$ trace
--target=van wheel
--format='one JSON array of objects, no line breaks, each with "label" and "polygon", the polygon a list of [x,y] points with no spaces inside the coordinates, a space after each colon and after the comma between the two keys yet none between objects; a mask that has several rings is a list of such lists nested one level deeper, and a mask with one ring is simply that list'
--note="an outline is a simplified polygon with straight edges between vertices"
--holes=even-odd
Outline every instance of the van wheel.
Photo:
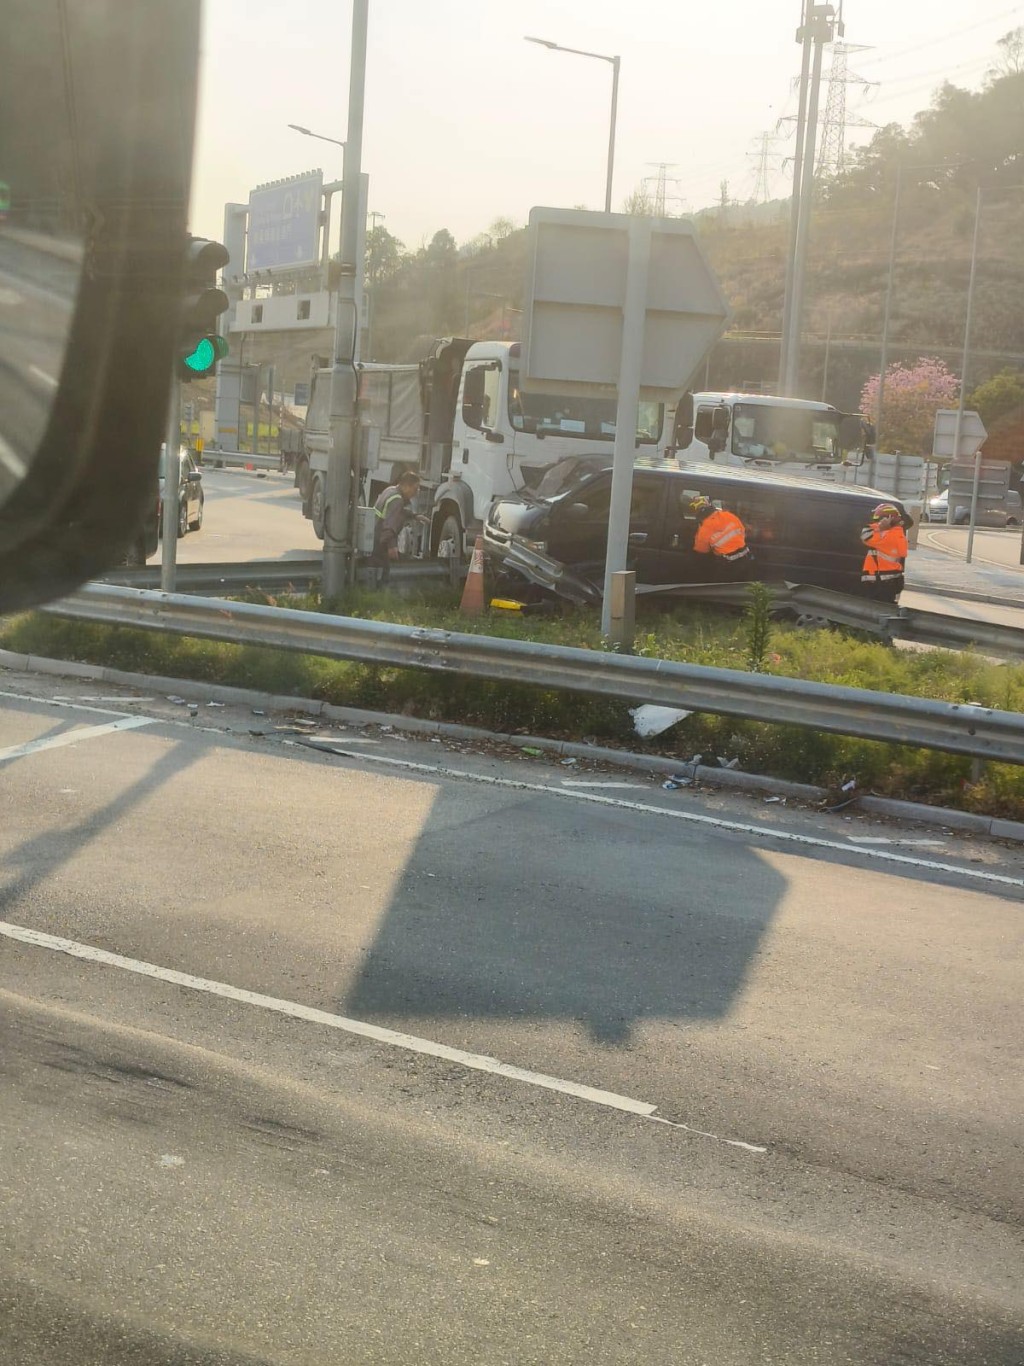
[{"label": "van wheel", "polygon": [[318,539],[324,540],[325,534],[325,510],[324,487],[321,477],[317,474],[312,480],[310,495],[310,514],[314,531]]},{"label": "van wheel", "polygon": [[456,558],[461,561],[464,557],[465,550],[464,533],[458,510],[447,510],[441,520],[435,544],[435,551],[439,551],[441,544],[447,540],[454,542],[456,549]]},{"label": "van wheel", "polygon": [[827,617],[810,613],[799,613],[796,617],[796,625],[799,629],[816,630],[829,629],[833,624]]}]

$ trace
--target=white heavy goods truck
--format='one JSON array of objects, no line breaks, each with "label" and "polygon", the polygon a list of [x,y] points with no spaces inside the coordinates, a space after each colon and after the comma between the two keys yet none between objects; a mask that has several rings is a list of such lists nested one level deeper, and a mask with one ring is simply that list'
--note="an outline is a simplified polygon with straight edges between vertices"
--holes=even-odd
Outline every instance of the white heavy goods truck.
[{"label": "white heavy goods truck", "polygon": [[[611,460],[615,433],[616,399],[525,394],[520,388],[520,344],[445,337],[434,341],[418,364],[358,364],[358,413],[362,503],[371,508],[378,494],[408,468],[417,469],[422,481],[418,511],[429,514],[429,526],[407,528],[407,552],[420,555],[466,555],[480,531],[493,499],[537,483],[544,469],[570,457]],[[296,482],[303,497],[303,513],[312,519],[317,535],[322,538],[329,434],[331,369],[316,369],[313,376],[302,451],[296,460]],[[637,454],[657,455],[664,419],[664,405],[643,401],[637,415]],[[372,536],[372,518],[361,513],[360,548],[367,549]]]},{"label": "white heavy goods truck", "polygon": [[928,464],[922,456],[879,453],[874,448],[875,435],[870,423],[858,414],[845,414],[827,403],[761,394],[726,392],[701,392],[685,396],[676,409],[673,427],[673,444],[679,461],[712,461],[720,464],[868,487],[911,502],[921,502],[928,492]]}]

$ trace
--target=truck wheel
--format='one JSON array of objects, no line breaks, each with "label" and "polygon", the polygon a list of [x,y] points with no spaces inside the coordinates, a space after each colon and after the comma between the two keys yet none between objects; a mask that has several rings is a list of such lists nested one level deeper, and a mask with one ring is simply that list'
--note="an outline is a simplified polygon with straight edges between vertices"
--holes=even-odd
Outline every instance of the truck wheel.
[{"label": "truck wheel", "polygon": [[314,531],[319,540],[324,540],[325,534],[325,518],[324,489],[323,480],[317,475],[312,478],[310,497],[310,513]]},{"label": "truck wheel", "polygon": [[464,532],[458,510],[447,510],[441,520],[435,548],[439,550],[442,543],[447,540],[454,542],[456,549],[456,557],[460,562],[464,557]]},{"label": "truck wheel", "polygon": [[299,491],[301,499],[305,502],[309,499],[311,490],[310,471],[308,461],[304,459],[297,462],[295,473],[295,484]]}]

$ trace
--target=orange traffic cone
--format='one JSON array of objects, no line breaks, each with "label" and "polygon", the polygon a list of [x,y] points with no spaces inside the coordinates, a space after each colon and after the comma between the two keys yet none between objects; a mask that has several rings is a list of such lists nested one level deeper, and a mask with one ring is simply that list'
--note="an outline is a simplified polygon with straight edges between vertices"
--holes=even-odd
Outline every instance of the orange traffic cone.
[{"label": "orange traffic cone", "polygon": [[484,577],[483,544],[482,536],[477,536],[465,584],[460,606],[461,614],[473,616],[480,615],[484,609]]}]

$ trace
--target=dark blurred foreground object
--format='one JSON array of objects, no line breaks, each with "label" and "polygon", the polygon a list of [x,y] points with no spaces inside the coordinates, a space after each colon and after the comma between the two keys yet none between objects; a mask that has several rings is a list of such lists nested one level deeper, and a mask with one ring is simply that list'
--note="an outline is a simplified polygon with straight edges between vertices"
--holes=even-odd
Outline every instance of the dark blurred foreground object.
[{"label": "dark blurred foreground object", "polygon": [[199,0],[5,0],[5,79],[0,85],[0,173],[9,188],[9,203],[0,234],[0,612],[56,598],[125,557],[154,505],[159,450],[165,433],[169,384],[181,330],[181,301],[196,92]]}]

